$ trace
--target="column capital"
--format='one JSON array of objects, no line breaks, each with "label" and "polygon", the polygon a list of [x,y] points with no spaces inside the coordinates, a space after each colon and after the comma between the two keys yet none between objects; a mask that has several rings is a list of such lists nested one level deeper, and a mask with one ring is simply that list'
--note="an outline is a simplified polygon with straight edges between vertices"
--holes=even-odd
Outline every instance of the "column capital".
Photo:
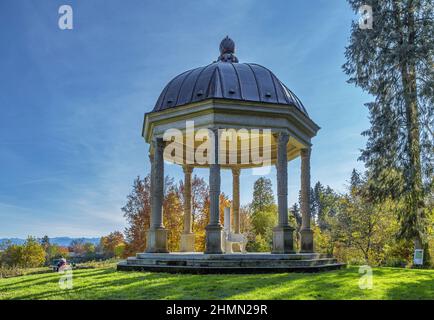
[{"label": "column capital", "polygon": [[231,168],[232,172],[232,175],[235,176],[239,176],[240,174],[241,169],[237,167],[233,167]]},{"label": "column capital", "polygon": [[154,154],[157,149],[159,149],[157,150],[163,149],[164,145],[164,141],[163,138],[155,137],[154,139],[153,137],[152,144],[154,148]]},{"label": "column capital", "polygon": [[289,139],[289,134],[287,132],[281,131],[283,132],[278,132],[277,135],[277,141],[279,145],[284,144],[286,145],[288,143]]},{"label": "column capital", "polygon": [[219,164],[220,141],[220,136],[219,129],[218,127],[212,127],[208,128],[209,132],[208,133],[209,143],[210,143],[208,151],[209,151],[208,158],[208,162],[210,166],[212,165]]},{"label": "column capital", "polygon": [[308,148],[304,148],[300,150],[300,154],[301,158],[305,159],[309,157],[310,157],[311,152],[311,148],[310,147]]},{"label": "column capital", "polygon": [[194,167],[191,165],[182,165],[182,167],[184,174],[191,174],[193,171]]},{"label": "column capital", "polygon": [[207,128],[215,135],[219,134],[219,130],[222,128],[216,127],[209,127],[211,128]]}]

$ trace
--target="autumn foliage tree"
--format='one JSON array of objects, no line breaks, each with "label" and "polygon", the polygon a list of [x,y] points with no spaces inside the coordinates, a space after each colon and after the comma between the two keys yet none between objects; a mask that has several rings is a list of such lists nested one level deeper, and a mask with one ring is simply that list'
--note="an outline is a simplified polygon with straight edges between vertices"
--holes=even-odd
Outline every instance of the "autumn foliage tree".
[{"label": "autumn foliage tree", "polygon": [[43,265],[45,261],[46,254],[42,245],[33,237],[28,237],[23,245],[12,245],[8,246],[2,255],[1,260],[1,264],[8,266],[16,266],[25,268],[38,267]]},{"label": "autumn foliage tree", "polygon": [[125,241],[124,236],[121,232],[117,231],[113,231],[109,235],[101,237],[100,242],[100,246],[104,253],[107,257],[117,257],[122,256],[125,245]]},{"label": "autumn foliage tree", "polygon": [[151,201],[150,184],[150,174],[143,179],[137,177],[134,181],[132,191],[127,197],[127,204],[121,209],[125,218],[127,219],[128,227],[124,230],[126,241],[126,245],[124,254],[127,256],[134,255],[138,252],[143,252],[146,247],[146,237],[145,232],[149,229],[150,221],[150,215],[151,209],[150,205]]},{"label": "autumn foliage tree", "polygon": [[165,185],[165,195],[163,203],[163,219],[165,227],[168,229],[168,251],[179,251],[180,241],[180,236],[182,232],[183,226],[183,204],[181,201],[181,193],[179,189],[179,186],[175,184],[173,178],[166,178]]},{"label": "autumn foliage tree", "polygon": [[[129,226],[125,229],[126,241],[126,249],[124,255],[134,255],[138,252],[143,252],[146,248],[146,232],[149,228],[150,224],[151,203],[150,182],[150,177],[149,175],[142,180],[138,177],[134,182],[132,191],[127,198],[127,203],[122,209],[123,213],[127,220]],[[164,184],[163,217],[164,224],[168,230],[168,248],[171,252],[179,250],[180,240],[180,236],[183,230],[184,211],[183,182],[175,183],[173,178],[166,177]],[[194,175],[192,179],[192,203],[193,231],[195,234],[195,251],[204,251],[205,247],[205,228],[208,223],[209,215],[209,187],[204,179]],[[224,218],[224,207],[229,207],[230,203],[226,195],[220,194],[220,216],[222,223]]]}]

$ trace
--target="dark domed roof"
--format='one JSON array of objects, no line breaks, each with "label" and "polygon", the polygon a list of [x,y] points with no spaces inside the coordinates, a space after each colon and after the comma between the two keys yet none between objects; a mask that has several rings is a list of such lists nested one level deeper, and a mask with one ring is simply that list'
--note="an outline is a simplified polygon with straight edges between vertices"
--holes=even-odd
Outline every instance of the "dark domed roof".
[{"label": "dark domed roof", "polygon": [[237,63],[238,61],[234,54],[235,45],[232,40],[226,37],[220,45],[220,56],[217,61],[206,66],[187,71],[177,76],[166,85],[159,98],[153,110],[155,112],[178,106],[213,98],[214,99],[225,99],[255,102],[262,102],[289,105],[293,105],[306,114],[306,110],[300,100],[268,69],[260,65],[252,63]]}]

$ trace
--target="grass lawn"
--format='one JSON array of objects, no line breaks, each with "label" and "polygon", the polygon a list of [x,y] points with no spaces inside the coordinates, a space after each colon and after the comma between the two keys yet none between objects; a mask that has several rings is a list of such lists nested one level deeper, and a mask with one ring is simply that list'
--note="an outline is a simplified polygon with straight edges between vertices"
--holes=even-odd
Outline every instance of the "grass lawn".
[{"label": "grass lawn", "polygon": [[155,273],[129,272],[117,272],[114,265],[101,268],[74,270],[73,277],[73,289],[65,290],[60,289],[58,283],[60,275],[55,273],[34,274],[11,278],[0,279],[0,299],[434,299],[434,270],[423,270],[388,268],[373,268],[373,290],[361,290],[358,285],[359,279],[358,267],[349,267],[343,270],[312,274],[291,273],[258,275],[186,275]]}]

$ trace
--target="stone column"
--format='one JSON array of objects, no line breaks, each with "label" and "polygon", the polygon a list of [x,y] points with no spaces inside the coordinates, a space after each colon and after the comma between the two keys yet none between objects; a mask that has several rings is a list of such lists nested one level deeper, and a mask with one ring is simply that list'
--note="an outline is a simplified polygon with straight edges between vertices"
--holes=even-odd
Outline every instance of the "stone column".
[{"label": "stone column", "polygon": [[193,167],[189,165],[183,165],[184,177],[184,227],[183,232],[181,235],[180,252],[194,252],[194,234],[192,228],[192,208],[191,183],[191,179]]},{"label": "stone column", "polygon": [[209,178],[210,190],[210,212],[209,223],[206,227],[206,246],[205,253],[219,254],[223,253],[222,240],[222,227],[220,222],[219,207],[220,185],[220,164],[218,163],[219,141],[218,129],[211,129],[212,135],[210,138],[210,149],[214,147],[214,160],[212,164],[210,164],[210,174]]},{"label": "stone column", "polygon": [[293,253],[293,229],[288,222],[288,184],[287,161],[287,145],[289,138],[288,133],[282,132],[278,134],[277,141],[277,160],[276,164],[277,174],[278,212],[278,225],[273,230],[273,253]]},{"label": "stone column", "polygon": [[300,237],[301,241],[300,250],[303,253],[313,253],[313,232],[310,227],[310,221],[311,217],[310,212],[310,156],[311,150],[307,148],[301,150],[301,203],[302,225],[300,231]]},{"label": "stone column", "polygon": [[240,180],[239,182],[240,174],[240,169],[238,168],[232,168],[233,184],[233,194],[232,205],[233,223],[233,227],[234,233],[239,234],[240,232],[240,216],[239,212],[240,204],[240,192],[239,188]]},{"label": "stone column", "polygon": [[149,158],[151,166],[150,179],[150,205],[151,209],[150,220],[150,227],[151,227],[153,223],[152,212],[152,208],[153,198],[152,200],[153,188],[154,170],[153,168],[154,164],[154,156],[151,152],[151,149],[149,152]]},{"label": "stone column", "polygon": [[163,155],[164,143],[162,138],[156,138],[152,141],[154,153],[151,169],[151,223],[150,228],[147,234],[147,252],[151,252],[155,253],[162,252],[160,253],[168,252],[167,245],[167,229],[164,228],[163,221],[163,214],[162,207],[163,203],[164,175],[164,162]]}]

